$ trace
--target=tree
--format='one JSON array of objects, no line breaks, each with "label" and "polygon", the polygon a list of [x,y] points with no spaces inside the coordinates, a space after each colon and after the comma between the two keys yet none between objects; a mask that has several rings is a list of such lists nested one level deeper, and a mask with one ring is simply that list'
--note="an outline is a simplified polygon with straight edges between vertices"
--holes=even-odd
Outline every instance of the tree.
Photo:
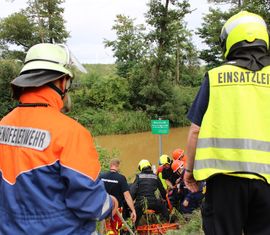
[{"label": "tree", "polygon": [[[146,111],[153,117],[167,117],[168,119],[173,110],[174,97],[173,90],[173,81],[179,82],[179,70],[183,64],[184,58],[188,48],[183,45],[188,45],[187,41],[189,33],[185,27],[184,18],[186,14],[190,13],[189,9],[190,5],[187,1],[180,1],[176,0],[172,1],[168,0],[164,1],[158,0],[151,0],[148,5],[149,9],[146,15],[146,21],[150,27],[150,30],[146,37],[147,44],[151,45],[150,55],[144,63],[144,68],[143,73],[139,73],[133,75],[135,81],[139,82],[141,76],[146,78],[140,82],[142,83],[141,89],[137,94],[144,103]],[[138,104],[137,98],[132,100]],[[180,48],[183,49],[181,52]]]},{"label": "tree", "polygon": [[207,0],[210,2],[214,2],[218,4],[222,3],[226,3],[231,5],[231,10],[234,14],[235,13],[240,10],[248,10],[248,11],[256,13],[260,15],[265,19],[269,26],[270,20],[269,12],[270,8],[270,0]]},{"label": "tree", "polygon": [[25,15],[21,12],[17,13],[14,13],[0,21],[0,37],[3,41],[7,43],[12,44],[19,46],[21,46],[25,49],[27,49],[36,41],[32,38],[34,29],[34,24],[30,22],[26,15]]},{"label": "tree", "polygon": [[55,42],[60,43],[64,43],[69,35],[64,26],[65,20],[64,22],[63,15],[64,10],[61,6],[64,2],[64,0],[28,0],[28,6],[24,12],[25,14],[36,27],[36,37],[38,37],[40,42],[47,42],[51,43]]},{"label": "tree", "polygon": [[229,13],[223,12],[219,9],[216,9],[210,8],[208,14],[203,17],[203,20],[202,27],[198,29],[198,30],[197,34],[202,38],[204,43],[208,45],[208,49],[206,49],[202,50],[200,54],[200,58],[207,62],[207,65],[208,69],[218,66],[223,62],[223,59],[222,50],[220,46],[219,39],[220,32],[223,25],[226,21],[228,19],[228,15],[232,15]]},{"label": "tree", "polygon": [[[172,65],[176,68],[173,70],[172,68],[172,78],[175,84],[179,85],[179,84],[188,86],[189,85],[194,86],[198,81],[198,72],[200,65],[198,58],[198,52],[192,42],[192,33],[186,28],[186,24],[183,20],[182,22],[176,22],[170,25],[170,30],[175,32],[172,38],[171,53],[172,53],[171,57]],[[189,70],[194,72],[193,73],[187,72],[190,74],[186,77],[186,72]]]},{"label": "tree", "polygon": [[235,5],[239,7],[241,7],[244,1],[245,0],[208,0],[208,2],[213,3],[211,2],[215,3],[219,3],[217,4],[224,3],[229,3]]},{"label": "tree", "polygon": [[[62,16],[64,9],[60,6],[65,0],[28,0],[28,6],[25,10],[12,14],[5,18],[0,20],[0,44],[5,45],[2,49],[1,57],[8,58],[22,59],[24,55],[21,50],[24,52],[28,50],[32,45],[43,42],[54,42],[61,43],[65,42],[69,34],[66,30],[64,26],[64,21]],[[18,46],[21,48],[13,50],[12,50],[6,45]],[[21,58],[15,57],[17,56]]]},{"label": "tree", "polygon": [[[154,118],[162,117],[167,118],[172,117],[175,110],[173,104],[175,104],[173,86],[180,83],[185,84],[180,77],[186,78],[188,73],[186,68],[187,66],[194,67],[199,65],[196,55],[196,50],[194,46],[191,42],[191,32],[187,29],[184,20],[185,15],[189,13],[189,5],[187,1],[171,0],[166,0],[164,4],[162,0],[151,0],[148,5],[149,9],[146,15],[146,20],[147,26],[136,26],[131,18],[123,16],[117,16],[116,24],[112,28],[116,31],[117,39],[113,41],[105,40],[105,46],[112,47],[114,52],[119,75],[123,76],[128,80],[130,97],[129,100],[133,109],[146,111],[148,115]],[[190,81],[193,79],[188,79],[188,85],[197,84]]]},{"label": "tree", "polygon": [[183,20],[186,14],[190,13],[189,8],[190,7],[189,3],[185,0],[182,2],[175,0],[174,1],[166,0],[164,5],[161,0],[151,0],[148,5],[149,9],[146,15],[146,22],[150,25],[151,29],[147,37],[150,42],[155,45],[151,54],[154,66],[152,76],[152,80],[159,79],[161,70],[166,68],[167,69],[171,62],[171,55],[174,49],[178,47],[177,42],[178,42],[177,38],[179,38],[178,34],[183,28]]},{"label": "tree", "polygon": [[116,32],[117,39],[113,41],[108,40],[104,40],[105,47],[111,47],[113,52],[116,59],[117,71],[118,75],[127,78],[129,73],[134,65],[140,61],[146,54],[148,49],[145,43],[145,37],[144,33],[145,27],[142,25],[134,25],[134,20],[126,16],[122,15],[116,15],[115,25],[111,28]]}]

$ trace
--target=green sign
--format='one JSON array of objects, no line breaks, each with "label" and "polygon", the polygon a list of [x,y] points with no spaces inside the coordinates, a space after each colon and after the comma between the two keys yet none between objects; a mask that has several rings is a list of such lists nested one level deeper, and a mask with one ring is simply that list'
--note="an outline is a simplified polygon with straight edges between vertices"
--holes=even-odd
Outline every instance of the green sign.
[{"label": "green sign", "polygon": [[152,134],[169,134],[169,120],[151,120],[151,126]]}]

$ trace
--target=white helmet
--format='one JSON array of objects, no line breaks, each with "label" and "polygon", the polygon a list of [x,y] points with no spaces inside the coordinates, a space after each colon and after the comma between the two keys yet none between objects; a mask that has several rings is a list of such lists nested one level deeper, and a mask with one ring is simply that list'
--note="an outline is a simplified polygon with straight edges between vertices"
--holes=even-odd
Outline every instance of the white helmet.
[{"label": "white helmet", "polygon": [[60,44],[41,43],[33,46],[28,50],[25,60],[24,65],[21,71],[19,76],[12,81],[11,84],[20,87],[30,87],[28,86],[36,87],[41,86],[47,83],[58,79],[58,76],[33,77],[31,78],[28,74],[35,71],[43,71],[41,70],[59,72],[59,74],[66,74],[73,78],[74,76],[72,71],[72,67],[76,68],[80,71],[86,73],[86,69],[81,65],[75,57],[70,51],[66,45]]}]

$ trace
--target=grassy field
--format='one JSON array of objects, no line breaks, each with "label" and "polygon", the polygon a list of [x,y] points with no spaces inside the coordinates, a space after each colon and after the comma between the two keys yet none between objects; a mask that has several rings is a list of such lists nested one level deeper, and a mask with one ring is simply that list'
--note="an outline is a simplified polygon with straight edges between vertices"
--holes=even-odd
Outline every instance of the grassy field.
[{"label": "grassy field", "polygon": [[185,217],[182,215],[178,214],[178,218],[179,218],[178,222],[180,225],[180,226],[179,230],[175,230],[169,231],[165,234],[168,235],[203,235],[201,216],[200,210],[197,210],[193,212],[193,214],[187,217]]},{"label": "grassy field", "polygon": [[116,73],[116,65],[114,64],[84,64],[84,66],[90,74],[93,73],[97,74],[101,76],[115,75]]}]

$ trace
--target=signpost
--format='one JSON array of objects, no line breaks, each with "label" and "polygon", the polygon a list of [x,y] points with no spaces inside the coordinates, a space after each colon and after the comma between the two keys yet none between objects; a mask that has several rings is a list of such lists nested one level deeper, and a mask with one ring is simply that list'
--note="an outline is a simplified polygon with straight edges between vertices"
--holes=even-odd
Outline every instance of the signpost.
[{"label": "signpost", "polygon": [[169,120],[151,120],[151,126],[152,134],[168,134],[169,132]]},{"label": "signpost", "polygon": [[152,134],[158,134],[159,136],[159,156],[161,156],[163,152],[162,143],[162,135],[165,134],[169,134],[169,120],[151,120],[151,126]]}]

